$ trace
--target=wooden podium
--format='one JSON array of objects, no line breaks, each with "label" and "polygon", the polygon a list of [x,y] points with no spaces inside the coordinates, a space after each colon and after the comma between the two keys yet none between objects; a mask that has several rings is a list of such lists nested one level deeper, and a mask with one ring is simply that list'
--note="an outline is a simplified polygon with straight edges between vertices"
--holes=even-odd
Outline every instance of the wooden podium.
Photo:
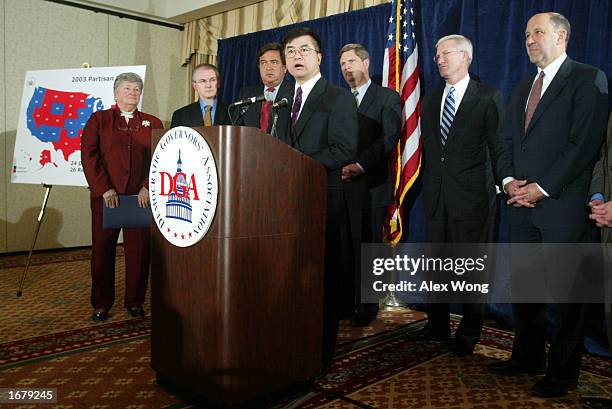
[{"label": "wooden podium", "polygon": [[[152,225],[151,318],[151,364],[160,383],[167,382],[213,403],[232,404],[248,401],[318,375],[321,368],[321,357],[326,181],[326,171],[322,165],[269,135],[248,127],[216,126],[196,129],[207,141],[215,159],[219,180],[219,195],[216,213],[208,234],[195,245],[185,248],[173,246]],[[163,133],[158,130],[153,137],[154,148]]]}]

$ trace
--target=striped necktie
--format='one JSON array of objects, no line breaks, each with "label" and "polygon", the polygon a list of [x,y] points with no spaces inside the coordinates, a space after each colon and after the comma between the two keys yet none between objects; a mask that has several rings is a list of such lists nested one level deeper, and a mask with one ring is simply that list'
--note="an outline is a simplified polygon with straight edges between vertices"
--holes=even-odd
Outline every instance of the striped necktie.
[{"label": "striped necktie", "polygon": [[352,93],[354,96],[356,100],[357,106],[359,106],[359,91],[357,90],[353,90]]},{"label": "striped necktie", "polygon": [[455,94],[454,96],[455,88],[450,86],[445,102],[441,119],[440,126],[441,142],[442,146],[446,145],[449,133],[454,119],[455,111]]}]

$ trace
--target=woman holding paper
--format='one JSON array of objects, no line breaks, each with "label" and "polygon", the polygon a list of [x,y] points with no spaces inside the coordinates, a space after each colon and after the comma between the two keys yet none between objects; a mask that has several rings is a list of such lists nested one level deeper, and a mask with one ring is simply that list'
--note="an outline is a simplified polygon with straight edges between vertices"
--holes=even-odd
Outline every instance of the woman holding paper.
[{"label": "woman holding paper", "polygon": [[[148,183],[152,129],[162,129],[163,125],[158,118],[138,110],[143,84],[141,77],[134,73],[122,73],[116,77],[114,84],[114,96],[116,104],[109,109],[95,112],[90,117],[83,131],[81,141],[81,153],[83,169],[91,192],[92,240],[91,274],[92,278],[91,301],[94,310],[91,318],[97,322],[105,321],[115,300],[115,255],[120,228],[103,229],[103,207],[114,208],[119,206],[119,195],[137,195],[140,208],[149,206]],[[123,234],[126,271],[124,305],[131,317],[144,317],[144,311],[142,307],[145,299],[148,277],[150,254],[150,232],[148,228],[123,228]]]}]

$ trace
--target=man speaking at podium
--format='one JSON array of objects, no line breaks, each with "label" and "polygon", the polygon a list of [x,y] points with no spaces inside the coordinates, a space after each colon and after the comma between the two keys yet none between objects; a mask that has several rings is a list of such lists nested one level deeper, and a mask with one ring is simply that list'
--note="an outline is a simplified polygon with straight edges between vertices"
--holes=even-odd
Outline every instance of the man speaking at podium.
[{"label": "man speaking at podium", "polygon": [[320,37],[309,28],[295,28],[288,33],[283,42],[287,69],[296,81],[290,118],[285,118],[288,126],[279,130],[279,137],[288,142],[291,146],[323,164],[327,171],[327,192],[325,252],[323,324],[323,369],[332,363],[340,314],[340,279],[342,267],[341,258],[341,232],[345,224],[345,213],[341,175],[342,166],[354,162],[357,149],[358,127],[356,102],[351,93],[328,82],[321,76],[320,65],[322,57]]},{"label": "man speaking at podium", "polygon": [[[268,43],[261,47],[257,56],[257,64],[261,80],[264,85],[258,84],[245,87],[239,91],[238,101],[262,95],[267,99],[262,102],[257,102],[246,107],[243,114],[237,121],[237,125],[241,125],[258,128],[265,132],[270,133],[272,128],[273,116],[272,104],[286,98],[287,104],[283,107],[278,108],[289,112],[293,94],[293,86],[289,81],[285,80],[286,68],[284,55],[282,45],[278,43]],[[279,120],[288,120],[288,115],[281,115],[279,110]],[[277,129],[286,127],[287,123],[277,123]]]}]

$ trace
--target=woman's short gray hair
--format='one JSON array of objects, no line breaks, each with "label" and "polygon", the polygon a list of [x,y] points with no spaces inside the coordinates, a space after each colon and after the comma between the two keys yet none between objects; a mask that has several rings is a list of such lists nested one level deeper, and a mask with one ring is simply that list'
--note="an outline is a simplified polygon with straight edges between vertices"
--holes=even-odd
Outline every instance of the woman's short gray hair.
[{"label": "woman's short gray hair", "polygon": [[456,34],[448,35],[439,39],[436,44],[436,48],[441,44],[446,41],[453,40],[458,50],[466,52],[468,56],[468,64],[470,64],[472,60],[473,51],[473,47],[471,41],[466,37],[462,35]]},{"label": "woman's short gray hair", "polygon": [[127,73],[122,73],[118,75],[115,79],[113,87],[113,90],[116,92],[119,87],[121,83],[126,81],[131,82],[137,83],[141,91],[142,91],[143,87],[143,81],[141,77],[137,74],[132,72],[125,72]]}]

